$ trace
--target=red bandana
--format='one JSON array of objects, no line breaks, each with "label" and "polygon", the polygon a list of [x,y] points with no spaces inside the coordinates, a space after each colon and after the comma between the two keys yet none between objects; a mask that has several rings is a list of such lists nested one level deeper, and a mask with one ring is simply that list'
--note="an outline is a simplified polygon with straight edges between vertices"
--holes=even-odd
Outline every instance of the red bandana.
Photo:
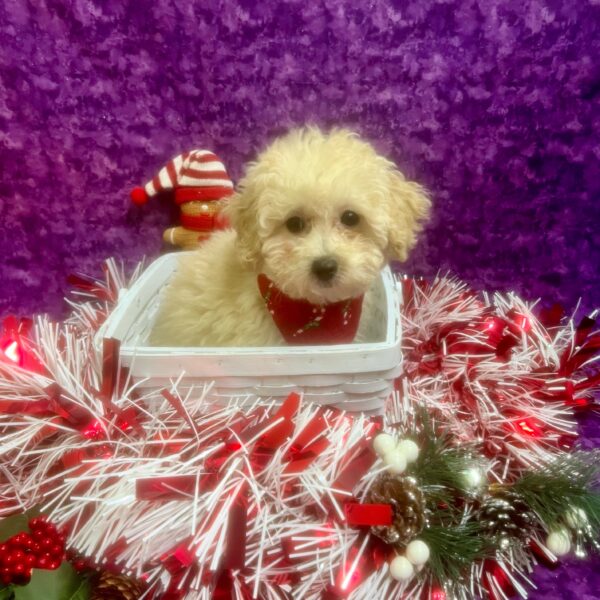
[{"label": "red bandana", "polygon": [[258,281],[260,292],[275,323],[287,343],[303,345],[334,344],[353,343],[358,327],[361,312],[363,296],[334,303],[322,305],[312,304],[305,300],[298,300],[290,298],[276,288],[272,281],[263,274],[259,274]]}]

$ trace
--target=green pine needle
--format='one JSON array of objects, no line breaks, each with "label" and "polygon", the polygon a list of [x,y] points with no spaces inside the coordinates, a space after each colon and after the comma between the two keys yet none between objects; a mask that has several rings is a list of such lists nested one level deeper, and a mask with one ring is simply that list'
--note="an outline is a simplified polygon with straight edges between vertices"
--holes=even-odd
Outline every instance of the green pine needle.
[{"label": "green pine needle", "polygon": [[465,574],[473,562],[491,556],[493,548],[490,542],[483,534],[480,524],[476,522],[468,522],[452,526],[432,526],[425,529],[418,537],[429,546],[431,554],[427,564],[432,575],[438,582],[453,581],[459,581]]},{"label": "green pine needle", "polygon": [[447,433],[436,433],[427,415],[421,415],[421,429],[416,435],[420,448],[419,458],[412,467],[411,475],[416,478],[426,495],[429,506],[436,506],[440,503],[452,504],[457,497],[468,495],[467,482],[465,475],[466,470],[473,467],[474,462],[473,451],[469,446],[455,447],[451,445],[451,438]]},{"label": "green pine needle", "polygon": [[586,513],[589,523],[595,531],[600,531],[600,493],[592,488],[597,482],[599,471],[598,462],[599,452],[579,452],[563,456],[540,470],[525,473],[513,484],[512,489],[517,492],[548,527],[553,528],[565,523],[565,515],[571,509],[582,509]]},{"label": "green pine needle", "polygon": [[413,472],[415,478],[419,481],[426,493],[433,496],[435,500],[452,499],[458,494],[464,494],[466,485],[465,472],[472,464],[473,460],[469,453],[456,448],[434,449],[429,454],[423,453],[423,458],[416,463]]}]

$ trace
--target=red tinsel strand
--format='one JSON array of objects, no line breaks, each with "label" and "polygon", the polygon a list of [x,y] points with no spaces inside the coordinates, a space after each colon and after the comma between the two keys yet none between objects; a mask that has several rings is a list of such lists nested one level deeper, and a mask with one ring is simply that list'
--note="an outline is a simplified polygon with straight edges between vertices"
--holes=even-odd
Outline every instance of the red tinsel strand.
[{"label": "red tinsel strand", "polygon": [[[369,444],[383,420],[345,415],[327,409],[302,406],[294,395],[279,410],[269,405],[207,407],[200,392],[182,399],[178,392],[133,394],[128,374],[119,370],[117,348],[111,344],[104,368],[95,357],[93,337],[126,283],[121,276],[107,271],[106,292],[94,284],[81,287],[82,299],[65,328],[38,319],[33,332],[46,375],[11,370],[0,384],[5,411],[0,414],[3,460],[13,461],[9,481],[0,470],[0,515],[4,501],[19,511],[43,498],[56,522],[73,526],[72,542],[79,551],[147,580],[154,591],[176,595],[199,590],[269,597],[321,597],[343,597],[353,590],[375,590],[379,597],[398,597],[412,590],[411,584],[398,584],[387,575],[388,552],[364,529],[384,516],[378,508],[351,519],[378,467]],[[586,371],[598,352],[597,338],[591,327],[547,329],[516,296],[497,296],[491,304],[454,280],[442,279],[432,283],[406,281],[403,315],[406,371],[388,405],[385,422],[406,431],[418,405],[427,406],[437,424],[452,430],[456,443],[477,441],[494,462],[494,476],[501,481],[509,480],[524,466],[562,451],[576,437],[572,416],[577,403],[590,397],[598,383],[597,376]],[[486,569],[487,585],[506,594],[505,566]],[[519,564],[531,564],[524,555]]]},{"label": "red tinsel strand", "polygon": [[[590,321],[585,319],[573,333],[568,327],[547,330],[527,305],[513,295],[494,297],[494,303],[484,303],[461,283],[447,279],[439,279],[431,283],[403,279],[405,305],[403,310],[405,374],[398,384],[399,401],[407,415],[414,414],[415,407],[424,406],[438,423],[450,428],[458,441],[479,441],[484,452],[496,461],[496,472],[502,479],[511,473],[518,474],[520,468],[535,464],[562,450],[565,439],[575,437],[576,425],[573,419],[574,410],[588,409],[594,406],[590,398],[600,382],[598,375],[576,370],[596,358],[600,349]],[[404,423],[407,419],[399,414],[399,422]]]}]

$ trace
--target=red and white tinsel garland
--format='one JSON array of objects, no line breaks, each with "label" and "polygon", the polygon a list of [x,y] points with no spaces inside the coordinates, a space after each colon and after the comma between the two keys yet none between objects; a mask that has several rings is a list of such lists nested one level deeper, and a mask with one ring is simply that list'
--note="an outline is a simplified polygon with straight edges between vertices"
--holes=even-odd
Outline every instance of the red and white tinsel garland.
[{"label": "red and white tinsel garland", "polygon": [[399,381],[399,395],[388,414],[389,423],[410,420],[416,406],[424,407],[460,441],[478,442],[483,453],[494,461],[494,472],[500,482],[515,475],[522,468],[544,464],[553,455],[572,446],[577,437],[576,412],[595,408],[594,394],[600,384],[600,372],[590,370],[599,359],[600,335],[594,331],[594,320],[585,316],[577,325],[572,319],[563,325],[556,324],[557,310],[541,311],[551,326],[547,326],[532,311],[532,307],[514,294],[477,295],[460,281],[441,277],[431,284],[408,279],[404,280],[403,337],[405,374]]},{"label": "red and white tinsel garland", "polygon": [[[443,592],[425,579],[399,581],[389,576],[390,551],[364,527],[375,522],[362,503],[375,477],[387,468],[372,448],[372,439],[381,429],[399,436],[412,428],[419,407],[425,407],[438,426],[451,432],[456,444],[473,444],[487,460],[484,475],[499,482],[510,481],[526,467],[542,464],[571,447],[576,437],[575,410],[591,408],[600,377],[592,371],[600,344],[592,319],[546,327],[516,295],[479,296],[457,281],[442,277],[431,284],[405,279],[403,317],[405,370],[382,418],[352,415],[305,404],[293,393],[282,406],[241,400],[222,408],[203,401],[206,390],[193,390],[180,397],[176,382],[167,390],[140,393],[118,362],[118,344],[106,339],[103,358],[95,354],[92,339],[127,283],[113,262],[107,262],[105,283],[74,277],[81,298],[73,306],[72,316],[61,325],[40,317],[33,323],[8,319],[2,332],[0,372],[0,517],[40,505],[54,523],[69,530],[68,546],[96,565],[111,565],[147,582],[147,597],[198,598],[346,598],[443,597]],[[481,593],[481,581],[490,594],[508,578],[514,588],[522,590],[535,557],[526,549],[511,549],[488,570],[482,563],[472,575],[473,594]]]}]

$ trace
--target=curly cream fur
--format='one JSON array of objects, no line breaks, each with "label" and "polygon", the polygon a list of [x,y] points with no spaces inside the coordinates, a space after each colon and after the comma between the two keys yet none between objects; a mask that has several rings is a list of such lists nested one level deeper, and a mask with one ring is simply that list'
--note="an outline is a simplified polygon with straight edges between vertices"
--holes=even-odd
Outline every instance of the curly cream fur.
[{"label": "curly cream fur", "polygon": [[[179,269],[164,292],[158,317],[150,339],[153,345],[202,346],[242,346],[282,344],[282,338],[272,322],[258,291],[256,276],[263,271],[285,294],[318,304],[337,301],[367,293],[359,335],[366,330],[371,311],[368,291],[382,268],[390,259],[405,260],[430,209],[430,200],[418,184],[407,181],[390,161],[378,155],[372,147],[352,132],[340,129],[326,134],[316,128],[303,128],[277,140],[251,164],[226,210],[234,230],[215,234],[192,255],[181,260]],[[335,257],[339,269],[331,283],[323,284],[310,272],[313,261],[324,256]],[[292,215],[302,218],[307,225],[301,233],[291,233],[284,224]],[[346,227],[339,219],[347,209],[357,213],[361,219],[356,227]]]}]

